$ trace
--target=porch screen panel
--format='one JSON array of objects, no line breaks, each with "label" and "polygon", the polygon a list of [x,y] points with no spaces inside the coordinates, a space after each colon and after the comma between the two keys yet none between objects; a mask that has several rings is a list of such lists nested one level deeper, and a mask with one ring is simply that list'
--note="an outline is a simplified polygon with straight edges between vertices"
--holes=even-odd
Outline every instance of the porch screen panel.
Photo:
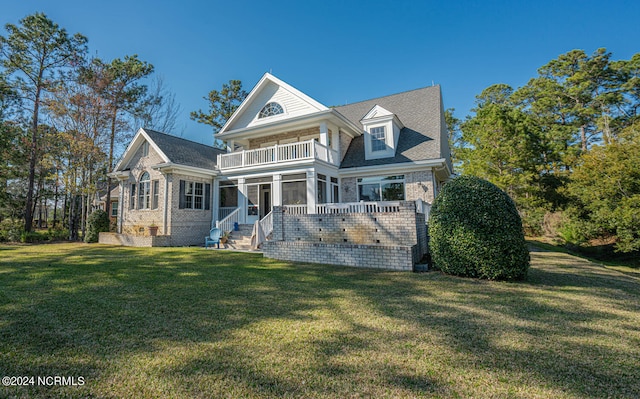
[{"label": "porch screen panel", "polygon": [[290,182],[282,182],[282,201],[283,205],[288,205],[307,204],[306,181],[294,181]]},{"label": "porch screen panel", "polygon": [[321,204],[327,202],[327,180],[326,176],[322,174],[318,174],[317,177],[317,188],[316,192],[317,196],[317,203]]},{"label": "porch screen panel", "polygon": [[237,207],[238,203],[238,190],[236,186],[220,186],[220,207]]},{"label": "porch screen panel", "polygon": [[258,207],[259,201],[258,185],[247,185],[247,215],[252,216],[259,215],[259,211]]}]

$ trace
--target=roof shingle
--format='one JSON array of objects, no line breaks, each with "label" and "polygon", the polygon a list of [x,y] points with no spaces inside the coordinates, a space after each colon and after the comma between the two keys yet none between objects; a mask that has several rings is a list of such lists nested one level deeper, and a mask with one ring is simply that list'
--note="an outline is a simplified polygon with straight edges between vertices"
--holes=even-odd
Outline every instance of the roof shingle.
[{"label": "roof shingle", "polygon": [[216,166],[217,155],[227,153],[217,148],[178,137],[148,129],[143,129],[169,159],[172,163],[183,165],[214,170]]},{"label": "roof shingle", "polygon": [[376,105],[383,107],[396,115],[405,127],[400,132],[395,157],[367,160],[365,158],[364,137],[360,136],[353,139],[341,163],[341,168],[347,168],[400,163],[431,159],[441,158],[441,136],[442,132],[441,119],[441,94],[439,86],[433,86],[359,102],[334,108],[342,115],[358,126],[363,126],[360,122],[365,115]]}]

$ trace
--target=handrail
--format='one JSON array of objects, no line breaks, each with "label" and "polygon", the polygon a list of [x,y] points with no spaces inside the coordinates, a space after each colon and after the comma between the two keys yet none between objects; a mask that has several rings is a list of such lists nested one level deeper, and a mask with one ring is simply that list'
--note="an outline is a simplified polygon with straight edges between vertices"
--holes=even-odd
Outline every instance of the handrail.
[{"label": "handrail", "polygon": [[260,220],[260,226],[263,232],[265,237],[267,237],[272,233],[273,229],[273,214],[271,210],[265,217]]},{"label": "handrail", "polygon": [[221,220],[225,218],[232,212],[238,208],[239,207],[235,206],[233,207],[219,207],[218,210],[218,219]]},{"label": "handrail", "polygon": [[226,217],[220,221],[216,221],[216,227],[221,229],[224,232],[229,232],[233,230],[235,223],[239,222],[240,218],[240,214],[241,208],[238,208],[232,212]]}]

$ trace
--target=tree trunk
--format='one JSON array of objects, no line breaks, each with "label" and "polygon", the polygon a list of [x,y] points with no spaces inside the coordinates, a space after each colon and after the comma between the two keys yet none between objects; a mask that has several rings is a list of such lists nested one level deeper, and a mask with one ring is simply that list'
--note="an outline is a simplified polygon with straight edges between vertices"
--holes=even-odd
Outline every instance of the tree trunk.
[{"label": "tree trunk", "polygon": [[[114,109],[111,122],[111,128],[110,141],[108,163],[108,168],[107,173],[112,172],[113,168],[113,158],[115,138],[116,127],[117,115],[117,111],[118,110]],[[110,208],[111,206],[110,195],[112,188],[111,182],[111,178],[107,176],[107,190],[105,208],[105,212],[110,216]]]},{"label": "tree trunk", "polygon": [[60,171],[56,170],[56,177],[54,193],[54,199],[53,220],[53,228],[55,228],[57,224],[57,217],[58,197],[58,190],[59,176],[59,172]]},{"label": "tree trunk", "polygon": [[25,208],[25,231],[30,232],[32,229],[33,213],[32,211],[34,189],[35,183],[35,174],[37,150],[37,130],[38,126],[39,98],[39,88],[36,97],[36,101],[34,106],[32,128],[31,146],[29,158],[29,171],[28,184]]}]

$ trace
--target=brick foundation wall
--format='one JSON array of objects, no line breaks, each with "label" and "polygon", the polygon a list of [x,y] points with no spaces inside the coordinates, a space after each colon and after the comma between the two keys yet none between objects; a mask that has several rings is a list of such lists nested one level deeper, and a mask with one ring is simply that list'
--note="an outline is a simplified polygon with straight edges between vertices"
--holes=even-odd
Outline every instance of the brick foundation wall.
[{"label": "brick foundation wall", "polygon": [[359,245],[327,244],[298,241],[291,242],[283,241],[267,241],[263,247],[265,257],[296,262],[308,262],[368,268],[375,268],[388,270],[411,271],[413,267],[413,247],[403,246]]},{"label": "brick foundation wall", "polygon": [[264,255],[271,258],[294,261],[332,264],[396,270],[412,270],[414,264],[420,261],[427,251],[425,215],[415,213],[415,203],[402,201],[399,212],[298,215],[291,215],[284,212],[282,207],[273,207],[274,227],[271,241],[267,242],[264,247]]}]

